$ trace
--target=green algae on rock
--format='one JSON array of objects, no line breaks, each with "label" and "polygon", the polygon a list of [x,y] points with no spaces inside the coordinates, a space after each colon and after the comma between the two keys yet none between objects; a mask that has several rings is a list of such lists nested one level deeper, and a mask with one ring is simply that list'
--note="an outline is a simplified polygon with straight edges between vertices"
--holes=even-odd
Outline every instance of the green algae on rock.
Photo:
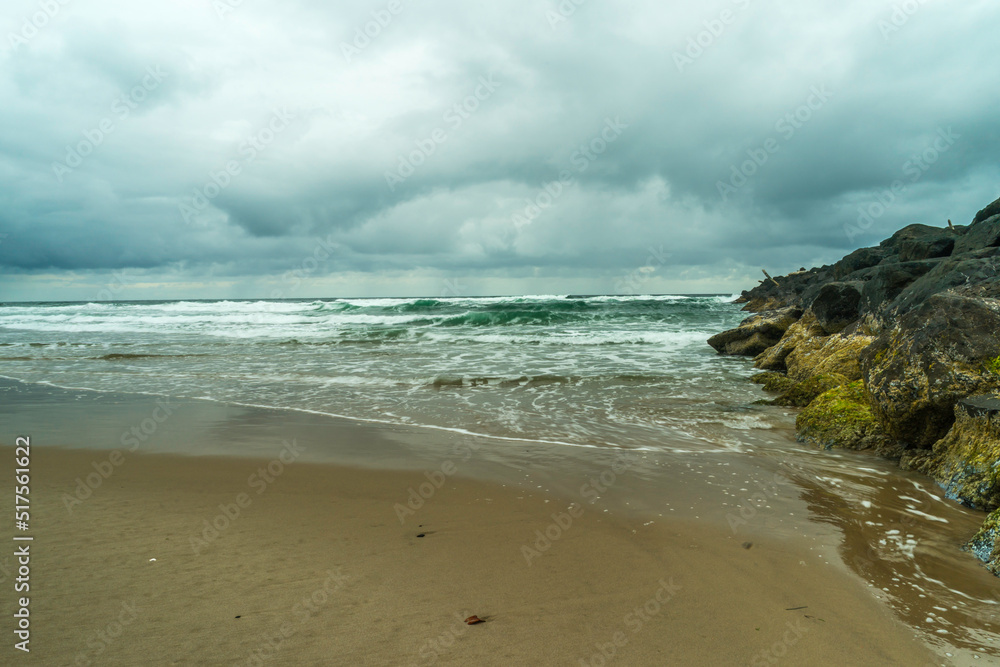
[{"label": "green algae on rock", "polygon": [[797,417],[796,426],[798,437],[801,441],[813,443],[825,448],[867,449],[878,445],[884,435],[878,422],[874,417],[861,381],[856,381],[849,384],[839,386],[824,393],[809,404]]},{"label": "green algae on rock", "polygon": [[795,383],[790,387],[779,397],[768,402],[773,405],[789,407],[806,407],[821,395],[832,389],[846,384],[850,381],[846,376],[836,373],[823,373],[812,377],[804,381]]},{"label": "green algae on rock", "polygon": [[955,423],[947,435],[933,446],[933,457],[922,467],[945,488],[947,496],[974,508],[990,511],[1000,507],[1000,399],[992,396],[982,396],[962,400],[955,407]]},{"label": "green algae on rock", "polygon": [[764,390],[768,392],[781,394],[787,391],[797,384],[796,381],[780,373],[774,372],[759,373],[751,377],[751,382],[762,385]]},{"label": "green algae on rock", "polygon": [[982,561],[993,574],[1000,576],[1000,508],[991,513],[975,536],[964,547]]}]

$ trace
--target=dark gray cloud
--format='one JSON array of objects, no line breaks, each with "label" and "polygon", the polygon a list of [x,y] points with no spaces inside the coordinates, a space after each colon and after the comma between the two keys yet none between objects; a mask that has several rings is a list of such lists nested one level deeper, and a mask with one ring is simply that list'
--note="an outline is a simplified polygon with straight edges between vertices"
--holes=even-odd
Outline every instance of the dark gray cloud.
[{"label": "dark gray cloud", "polygon": [[877,242],[905,223],[964,222],[1000,193],[999,54],[991,28],[1000,17],[996,3],[862,2],[787,3],[774,0],[725,0],[709,3],[551,3],[365,2],[343,7],[303,1],[272,6],[228,0],[145,5],[112,1],[66,2],[36,30],[37,1],[16,0],[4,14],[0,81],[0,298],[87,298],[113,284],[119,298],[205,296],[545,292],[612,292],[638,270],[647,291],[726,291],[749,287],[763,265],[777,272],[834,260],[852,248]]}]

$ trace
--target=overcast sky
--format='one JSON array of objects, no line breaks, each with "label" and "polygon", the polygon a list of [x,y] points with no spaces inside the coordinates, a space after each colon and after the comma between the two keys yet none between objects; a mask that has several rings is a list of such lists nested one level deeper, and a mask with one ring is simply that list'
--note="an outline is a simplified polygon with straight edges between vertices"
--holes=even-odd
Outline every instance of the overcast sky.
[{"label": "overcast sky", "polygon": [[737,291],[755,286],[763,266],[774,274],[835,260],[855,248],[876,243],[907,223],[968,224],[975,212],[1000,195],[1000,53],[996,41],[1000,5],[990,0],[946,2],[728,0],[704,2],[578,0],[480,3],[422,0],[351,2],[232,0],[108,1],[100,0],[6,0],[0,32],[0,300],[295,297]]}]

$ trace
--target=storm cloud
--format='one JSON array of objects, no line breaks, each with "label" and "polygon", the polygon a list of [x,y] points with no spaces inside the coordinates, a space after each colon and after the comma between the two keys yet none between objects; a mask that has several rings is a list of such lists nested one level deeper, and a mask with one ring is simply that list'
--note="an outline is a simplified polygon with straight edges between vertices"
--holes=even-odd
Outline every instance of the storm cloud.
[{"label": "storm cloud", "polygon": [[762,266],[775,274],[836,260],[851,249],[876,243],[907,223],[963,224],[1000,193],[1000,54],[994,42],[1000,7],[986,0],[961,3],[846,1],[809,3],[745,0],[700,3],[576,0],[479,4],[406,0],[348,3],[203,0],[137,3],[97,0],[8,1],[0,29],[0,300],[138,298],[739,291],[755,285]]}]

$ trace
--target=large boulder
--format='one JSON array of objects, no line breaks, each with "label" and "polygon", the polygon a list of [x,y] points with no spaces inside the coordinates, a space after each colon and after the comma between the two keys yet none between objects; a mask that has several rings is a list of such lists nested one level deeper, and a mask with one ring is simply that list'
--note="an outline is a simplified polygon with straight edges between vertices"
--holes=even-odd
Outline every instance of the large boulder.
[{"label": "large boulder", "polygon": [[766,371],[783,371],[787,370],[786,360],[799,344],[824,336],[826,331],[819,325],[812,311],[806,311],[800,319],[790,326],[780,340],[773,346],[763,351],[755,357],[755,366]]},{"label": "large boulder", "polygon": [[930,296],[922,305],[903,316],[861,353],[860,364],[874,413],[887,433],[908,448],[927,448],[945,435],[954,423],[954,406],[957,401],[971,395],[992,393],[1000,388],[1000,372],[996,360],[1000,355],[1000,300],[975,298],[947,292]]},{"label": "large boulder", "polygon": [[1000,198],[999,198],[978,212],[973,221],[972,224],[974,226],[992,217],[1000,214]]},{"label": "large boulder", "polygon": [[948,497],[959,501],[968,506],[989,511],[1000,507],[1000,396],[977,396],[959,401],[955,407],[955,422],[948,434],[933,446],[933,459],[925,464],[923,471],[934,476],[944,488]]},{"label": "large boulder", "polygon": [[876,268],[870,280],[865,283],[862,290],[861,307],[863,313],[876,313],[886,304],[894,299],[909,285],[941,263],[942,259],[933,259],[907,262],[885,262]]},{"label": "large boulder", "polygon": [[993,248],[985,248],[961,255],[956,255],[940,262],[928,272],[911,283],[896,296],[886,309],[894,315],[901,315],[925,302],[931,295],[964,285],[983,285],[990,282],[1000,282],[1000,254],[995,253]]},{"label": "large boulder", "polygon": [[986,567],[995,575],[1000,576],[1000,508],[990,514],[980,529],[965,548],[972,553],[980,560],[985,563]]},{"label": "large boulder", "polygon": [[956,255],[986,248],[1000,247],[1000,215],[995,215],[973,226],[957,241],[954,250]]},{"label": "large boulder", "polygon": [[850,382],[861,379],[862,373],[859,361],[860,354],[874,341],[874,337],[858,334],[848,335],[837,334],[829,336],[809,338],[800,342],[785,360],[788,376],[801,382],[813,376],[828,373],[837,373],[847,377]]},{"label": "large boulder", "polygon": [[832,282],[822,286],[812,303],[811,308],[816,318],[817,322],[828,334],[838,333],[859,319],[862,283],[848,282]]},{"label": "large boulder", "polygon": [[882,262],[890,253],[889,249],[878,247],[868,247],[866,248],[861,248],[851,253],[833,265],[833,276],[835,280],[841,280],[857,272],[876,266]]},{"label": "large boulder", "polygon": [[802,382],[796,382],[785,390],[781,396],[766,402],[771,405],[790,407],[806,407],[821,395],[834,388],[848,384],[848,378],[837,373],[824,373],[812,377]]},{"label": "large boulder", "polygon": [[707,342],[721,354],[730,355],[756,356],[779,341],[790,326],[794,324],[802,314],[802,309],[792,307],[764,313],[749,317],[737,327],[711,337]]},{"label": "large boulder", "polygon": [[812,443],[824,448],[867,449],[880,446],[885,439],[883,432],[871,409],[861,380],[836,387],[824,393],[810,403],[796,418],[797,437],[800,441]]}]

